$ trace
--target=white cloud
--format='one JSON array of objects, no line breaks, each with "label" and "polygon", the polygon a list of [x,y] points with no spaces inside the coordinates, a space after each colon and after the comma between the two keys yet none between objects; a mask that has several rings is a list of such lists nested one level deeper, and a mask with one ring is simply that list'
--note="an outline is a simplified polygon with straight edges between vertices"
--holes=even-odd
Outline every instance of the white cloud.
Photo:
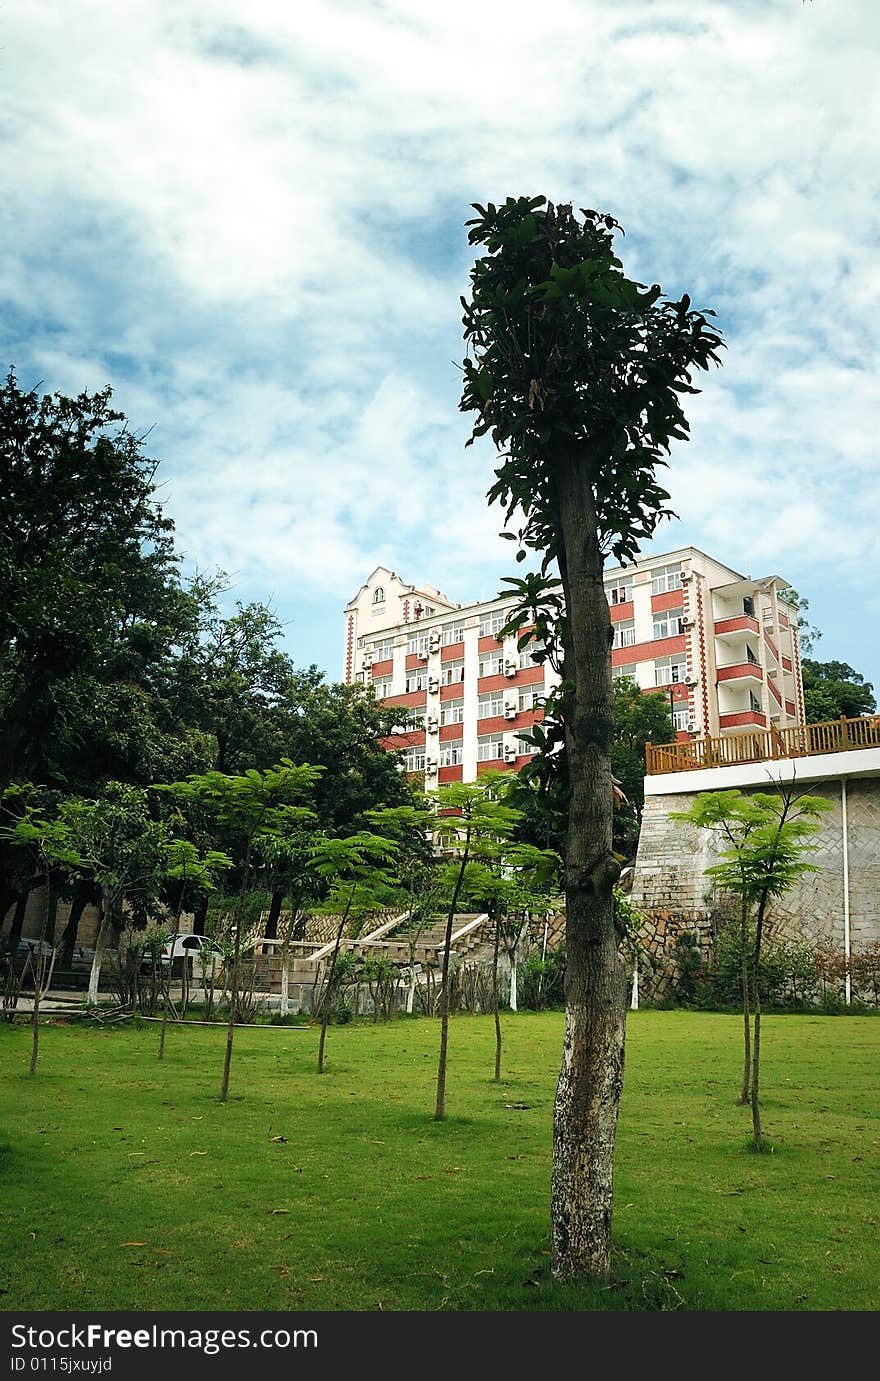
[{"label": "white cloud", "polygon": [[7,357],[64,391],[114,382],[118,400],[138,426],[152,424],[183,546],[200,562],[230,565],[256,596],[268,580],[334,610],[377,559],[460,593],[494,587],[511,554],[483,500],[492,474],[489,448],[462,450],[468,423],[457,412],[460,309],[471,257],[462,227],[470,202],[533,190],[610,210],[627,226],[624,259],[631,273],[718,309],[730,351],[692,408],[693,442],[677,452],[668,478],[682,527],[661,530],[660,543],[694,540],[739,567],[782,566],[799,584],[849,580],[877,556],[875,423],[878,385],[876,159],[880,88],[875,80],[880,14],[870,0],[839,7],[778,0],[655,0],[553,0],[537,11],[494,0],[475,6],[462,0],[317,0],[302,6],[279,0],[126,0],[8,0],[0,16],[3,166],[16,168],[1,220],[0,291],[8,303]]}]

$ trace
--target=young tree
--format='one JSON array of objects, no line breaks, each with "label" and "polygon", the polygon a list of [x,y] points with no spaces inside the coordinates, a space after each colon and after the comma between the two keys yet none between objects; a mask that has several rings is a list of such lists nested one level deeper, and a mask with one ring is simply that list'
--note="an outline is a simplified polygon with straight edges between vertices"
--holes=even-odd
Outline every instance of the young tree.
[{"label": "young tree", "polygon": [[[216,890],[218,876],[233,866],[233,860],[222,851],[209,849],[202,855],[194,843],[185,839],[174,839],[169,845],[165,867],[165,877],[176,887],[175,933],[179,933],[184,902],[187,894],[207,894]],[[164,1059],[173,957],[169,960],[168,971],[164,976],[163,1009],[158,1059]],[[189,959],[184,955],[183,962],[181,1017],[186,1015]]]},{"label": "young tree", "polygon": [[312,866],[316,875],[324,880],[329,893],[326,906],[332,913],[340,915],[330,962],[318,1008],[321,1018],[317,1072],[324,1073],[324,1056],[327,1028],[330,1019],[342,939],[351,915],[371,914],[393,895],[393,876],[387,869],[397,856],[398,848],[394,841],[367,831],[361,831],[354,835],[340,839],[326,839],[316,844],[313,851]]},{"label": "young tree", "polygon": [[47,953],[49,926],[53,897],[52,876],[58,870],[73,872],[83,867],[83,861],[72,847],[70,832],[62,821],[52,817],[51,804],[39,798],[47,795],[29,784],[23,787],[11,786],[0,797],[6,822],[0,825],[0,837],[27,852],[37,875],[41,877],[44,891],[44,906],[35,957],[32,961],[34,984],[34,996],[32,1014],[32,1047],[29,1075],[36,1075],[39,1050],[39,1018],[41,1001],[50,987],[57,949],[53,942],[50,957]]},{"label": "young tree", "polygon": [[[768,902],[787,893],[799,877],[815,868],[804,856],[817,848],[809,840],[820,827],[821,816],[832,808],[828,799],[796,792],[794,783],[780,789],[778,794],[759,792],[744,797],[738,790],[710,793],[697,799],[690,811],[674,817],[721,833],[728,846],[720,851],[720,861],[707,869],[707,874],[740,900],[744,1023],[745,1027],[745,1066],[741,1102],[749,1101],[752,1113],[754,1146],[759,1151],[764,1148],[759,1103],[761,1014],[760,995],[760,969]],[[754,943],[751,959],[751,1003],[753,1018],[750,1072],[749,1063],[747,946],[750,920],[754,914]]]},{"label": "young tree", "polygon": [[463,891],[467,870],[475,855],[490,847],[492,842],[504,838],[510,838],[518,818],[517,812],[504,801],[498,773],[488,774],[475,783],[453,783],[439,787],[435,799],[437,815],[431,826],[439,840],[455,852],[450,864],[451,880],[442,961],[440,1003],[441,1033],[434,1118],[439,1121],[445,1119],[445,1108],[449,1013],[449,974],[452,932],[455,914]]},{"label": "young tree", "polygon": [[103,957],[114,930],[121,929],[126,908],[142,926],[149,913],[157,908],[171,834],[166,822],[153,820],[146,791],[126,784],[110,782],[100,797],[92,800],[75,797],[61,801],[58,813],[60,823],[65,827],[72,848],[93,880],[98,898],[99,920],[86,1001],[91,1005],[97,1004],[99,979]]},{"label": "young tree", "polygon": [[465,337],[469,346],[461,408],[479,413],[471,441],[489,432],[502,457],[488,498],[504,503],[507,519],[517,518],[521,560],[532,550],[541,554],[540,574],[511,582],[521,604],[519,628],[532,624],[562,668],[562,685],[557,701],[559,731],[541,729],[548,759],[564,753],[568,787],[566,846],[566,1029],[554,1121],[554,1161],[551,1212],[552,1268],[556,1278],[606,1277],[610,1269],[612,1164],[624,1058],[625,988],[611,893],[620,869],[612,851],[612,742],[611,629],[602,573],[605,554],[630,563],[666,511],[667,496],[655,473],[674,439],[688,439],[680,395],[695,392],[691,374],[718,361],[721,338],[686,295],[677,302],[626,278],[614,250],[615,218],[548,202],[544,197],[522,197],[476,210],[468,239],[487,250],[472,269],[470,302],[463,299]]},{"label": "young tree", "polygon": [[247,894],[251,880],[256,842],[259,837],[280,833],[313,817],[310,809],[293,803],[312,792],[323,769],[307,764],[295,764],[287,759],[262,772],[251,770],[242,775],[234,776],[215,771],[191,776],[187,781],[156,787],[180,799],[204,804],[219,824],[238,838],[243,856],[240,887],[236,912],[229,1015],[220,1101],[227,1102],[238,1003],[241,945]]}]

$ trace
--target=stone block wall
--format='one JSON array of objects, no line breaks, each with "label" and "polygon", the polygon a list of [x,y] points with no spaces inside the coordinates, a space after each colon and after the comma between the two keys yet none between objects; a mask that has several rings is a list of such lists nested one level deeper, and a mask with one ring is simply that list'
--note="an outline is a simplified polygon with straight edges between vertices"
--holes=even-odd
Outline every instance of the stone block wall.
[{"label": "stone block wall", "polygon": [[[675,813],[688,811],[696,798],[695,792],[652,796],[646,798],[631,894],[633,905],[647,917],[639,942],[649,957],[654,976],[646,975],[649,996],[662,996],[674,978],[674,939],[683,930],[699,933],[702,952],[709,958],[717,928],[738,914],[736,903],[718,891],[705,871],[716,860],[721,847],[714,833],[673,819]],[[806,874],[785,898],[771,904],[768,915],[773,936],[844,949],[843,830],[840,781],[828,781],[804,788],[831,801],[832,809],[823,819],[815,840],[818,847],[809,859],[816,871]],[[880,779],[873,777],[847,780],[847,797],[851,950],[855,953],[880,940]]]}]

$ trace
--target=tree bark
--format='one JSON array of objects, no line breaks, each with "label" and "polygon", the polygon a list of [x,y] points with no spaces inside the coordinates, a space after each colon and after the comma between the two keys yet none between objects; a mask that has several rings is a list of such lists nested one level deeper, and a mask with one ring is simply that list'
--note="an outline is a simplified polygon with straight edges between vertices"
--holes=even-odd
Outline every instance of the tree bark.
[{"label": "tree bark", "polygon": [[568,456],[558,475],[557,495],[561,545],[560,565],[566,608],[563,636],[563,679],[571,686],[564,704],[566,754],[570,788],[569,816],[565,847],[566,939],[566,1013],[562,1063],[554,1110],[554,1151],[551,1202],[551,1267],[556,1279],[605,1278],[610,1273],[613,1157],[624,1062],[626,987],[611,894],[620,869],[612,854],[612,695],[609,618],[593,497],[584,461]]},{"label": "tree bark", "polygon": [[73,952],[77,940],[79,925],[85,908],[94,898],[93,884],[84,881],[76,884],[71,901],[71,908],[60,943],[59,954],[59,960],[62,968],[68,968],[72,965]]},{"label": "tree bark", "polygon": [[106,897],[102,896],[100,903],[100,919],[91,968],[87,996],[87,1003],[91,1006],[97,1004],[100,973],[103,956],[110,930],[110,908]]},{"label": "tree bark", "polygon": [[204,892],[198,899],[194,913],[193,933],[197,935],[204,935],[205,931],[209,901],[208,892]]},{"label": "tree bark", "polygon": [[21,938],[27,905],[31,889],[28,885],[22,892],[18,894],[7,941],[8,953],[15,958],[17,948]]},{"label": "tree bark", "polygon": [[272,894],[264,932],[265,938],[273,939],[277,937],[278,923],[283,901],[284,889],[276,888]]}]

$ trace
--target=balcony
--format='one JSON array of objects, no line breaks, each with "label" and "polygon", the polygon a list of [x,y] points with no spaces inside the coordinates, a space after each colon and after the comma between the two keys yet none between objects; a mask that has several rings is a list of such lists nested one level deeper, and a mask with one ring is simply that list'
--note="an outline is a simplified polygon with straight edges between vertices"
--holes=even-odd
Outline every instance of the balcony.
[{"label": "balcony", "polygon": [[761,665],[746,658],[732,664],[715,668],[717,683],[736,681],[756,681],[760,682],[764,679]]},{"label": "balcony", "polygon": [[651,775],[744,763],[805,757],[866,748],[880,748],[880,716],[865,716],[852,719],[845,718],[816,724],[748,731],[667,744],[646,746],[646,770]]},{"label": "balcony", "polygon": [[759,636],[759,625],[757,619],[748,615],[743,614],[735,616],[716,618],[714,624],[715,638],[726,638],[737,635],[749,634],[755,637]]}]

